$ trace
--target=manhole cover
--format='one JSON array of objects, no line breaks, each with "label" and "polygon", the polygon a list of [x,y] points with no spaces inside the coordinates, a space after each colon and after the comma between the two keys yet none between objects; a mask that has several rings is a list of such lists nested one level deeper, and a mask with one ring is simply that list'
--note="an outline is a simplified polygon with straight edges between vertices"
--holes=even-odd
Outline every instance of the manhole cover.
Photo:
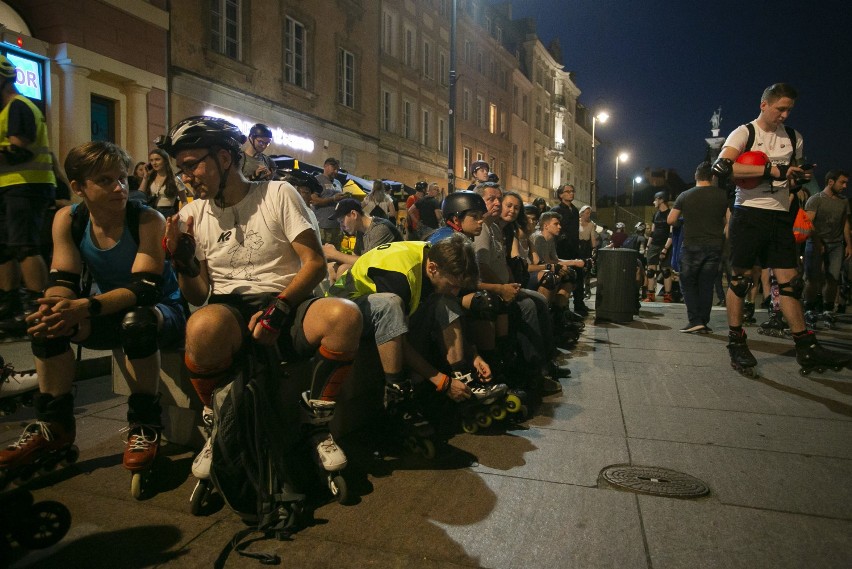
[{"label": "manhole cover", "polygon": [[601,473],[601,477],[609,483],[621,489],[639,493],[680,498],[692,498],[704,496],[709,494],[709,488],[705,483],[698,479],[683,473],[664,468],[624,465],[607,467]]}]

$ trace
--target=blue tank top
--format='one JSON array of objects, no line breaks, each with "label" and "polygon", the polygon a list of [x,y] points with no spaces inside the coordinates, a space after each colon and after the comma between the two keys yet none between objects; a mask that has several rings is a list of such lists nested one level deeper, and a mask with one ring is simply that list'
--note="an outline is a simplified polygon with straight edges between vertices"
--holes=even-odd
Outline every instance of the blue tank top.
[{"label": "blue tank top", "polygon": [[[123,233],[117,243],[109,249],[101,249],[94,244],[91,238],[91,220],[88,220],[80,247],[81,256],[99,289],[103,293],[119,288],[126,287],[130,282],[133,263],[137,254],[138,247],[126,223]],[[180,293],[176,276],[168,260],[164,261],[163,281],[163,291],[161,302],[179,301]],[[76,211],[76,204],[71,211]]]}]

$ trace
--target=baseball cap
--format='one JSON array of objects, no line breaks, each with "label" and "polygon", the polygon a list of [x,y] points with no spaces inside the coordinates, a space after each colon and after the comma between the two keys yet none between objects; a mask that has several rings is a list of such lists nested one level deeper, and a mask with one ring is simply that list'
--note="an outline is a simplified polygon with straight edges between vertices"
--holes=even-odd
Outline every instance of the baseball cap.
[{"label": "baseball cap", "polygon": [[343,217],[352,211],[356,211],[361,215],[363,211],[361,204],[357,199],[351,198],[346,198],[339,201],[336,206],[333,214],[327,219],[332,220],[337,220]]}]

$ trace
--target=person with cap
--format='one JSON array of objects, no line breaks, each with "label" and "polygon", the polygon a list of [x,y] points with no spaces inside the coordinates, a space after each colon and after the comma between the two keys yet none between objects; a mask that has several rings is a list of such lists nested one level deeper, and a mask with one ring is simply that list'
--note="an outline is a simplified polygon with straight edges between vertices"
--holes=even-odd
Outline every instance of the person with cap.
[{"label": "person with cap", "polygon": [[336,178],[341,165],[336,158],[330,157],[325,160],[322,173],[317,175],[316,178],[322,188],[321,192],[312,196],[311,204],[314,208],[320,226],[322,243],[329,243],[337,247],[341,246],[342,235],[339,225],[335,220],[330,219],[336,205],[339,201],[350,196],[348,192],[343,192],[341,182]]},{"label": "person with cap", "polygon": [[278,179],[276,175],[277,169],[274,160],[263,153],[272,142],[273,132],[266,124],[258,123],[251,127],[247,140],[248,145],[244,148],[242,170],[246,178],[251,181],[265,181]]},{"label": "person with cap", "polygon": [[[46,210],[53,204],[56,184],[45,117],[36,105],[18,92],[16,87],[17,69],[5,56],[0,55],[0,99],[2,106],[0,113],[0,330],[20,335],[26,330],[25,313],[32,312],[47,283],[47,265],[41,254],[40,233]],[[26,289],[26,303],[22,302],[18,291],[21,279]]]},{"label": "person with cap", "polygon": [[303,394],[300,408],[317,428],[311,439],[328,470],[328,462],[346,463],[329,432],[318,427],[329,422],[342,385],[350,375],[361,329],[361,317],[356,305],[342,299],[316,298],[313,291],[326,275],[326,265],[321,246],[304,203],[291,184],[284,182],[247,182],[240,167],[245,137],[236,126],[220,118],[193,116],[178,123],[156,144],[174,158],[183,180],[200,196],[167,221],[163,245],[177,272],[181,291],[188,302],[201,307],[187,320],[185,362],[193,385],[205,407],[211,407],[213,390],[233,378],[249,342],[277,347],[288,361],[313,356],[310,389]]},{"label": "person with cap", "polygon": [[664,288],[663,302],[668,303],[672,302],[671,290],[672,286],[672,277],[670,261],[670,252],[672,244],[672,228],[668,224],[667,220],[669,208],[665,192],[657,192],[654,197],[654,205],[657,210],[654,214],[652,221],[652,228],[646,249],[647,265],[646,272],[648,292],[646,297],[641,302],[655,302],[655,295],[658,275],[662,277]]},{"label": "person with cap", "polygon": [[337,203],[331,218],[338,222],[344,234],[349,235],[354,235],[356,239],[353,254],[347,254],[340,251],[331,244],[324,244],[323,249],[329,264],[329,277],[333,282],[354,264],[357,259],[366,252],[386,243],[390,243],[404,240],[396,225],[388,220],[378,216],[369,216],[364,214],[361,202],[353,198],[346,198]]}]

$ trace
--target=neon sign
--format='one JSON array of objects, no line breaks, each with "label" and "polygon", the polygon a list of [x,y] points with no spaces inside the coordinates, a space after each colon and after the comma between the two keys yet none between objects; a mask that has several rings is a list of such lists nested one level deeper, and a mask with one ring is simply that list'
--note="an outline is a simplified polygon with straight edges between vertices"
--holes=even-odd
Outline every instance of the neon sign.
[{"label": "neon sign", "polygon": [[[288,133],[279,127],[270,127],[273,134],[273,142],[277,145],[303,151],[309,153],[313,153],[315,146],[314,141],[308,138],[302,137],[292,133]],[[239,127],[242,132],[247,135],[252,127],[256,122],[243,119],[243,118],[228,115],[211,110],[204,111],[205,115],[226,120]]]},{"label": "neon sign", "polygon": [[13,65],[15,65],[17,73],[16,82],[16,87],[21,94],[33,100],[41,101],[43,97],[42,93],[41,66],[40,62],[34,59],[26,58],[10,52],[5,55]]}]

